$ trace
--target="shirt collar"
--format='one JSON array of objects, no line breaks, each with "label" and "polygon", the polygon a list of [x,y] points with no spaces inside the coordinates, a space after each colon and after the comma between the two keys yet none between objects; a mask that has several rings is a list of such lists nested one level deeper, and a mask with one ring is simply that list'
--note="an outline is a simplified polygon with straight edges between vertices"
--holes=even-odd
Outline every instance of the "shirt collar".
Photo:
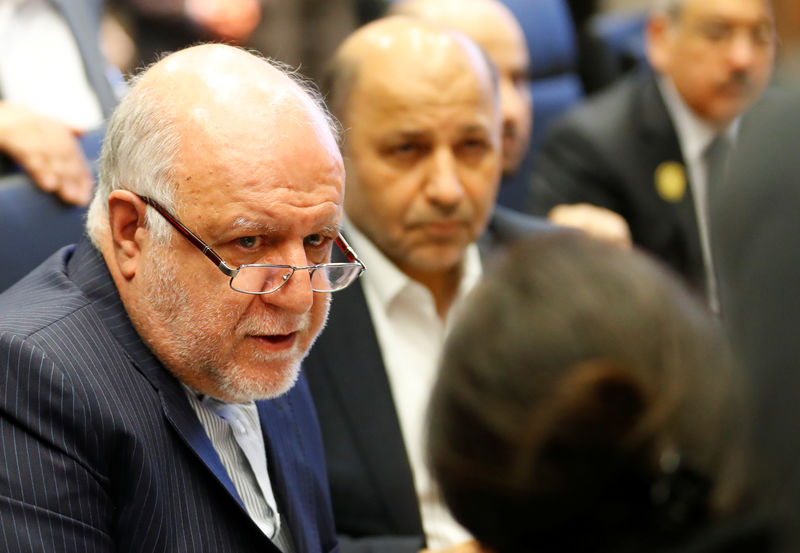
[{"label": "shirt collar", "polygon": [[[687,162],[693,162],[701,160],[707,148],[719,133],[714,127],[696,115],[684,101],[671,79],[661,74],[658,78],[658,85],[676,130],[683,155]],[[724,132],[728,134],[730,138],[735,139],[741,121],[741,117],[734,120]]]},{"label": "shirt collar", "polygon": [[255,409],[255,401],[250,401],[241,403],[237,402],[228,402],[203,393],[196,390],[184,382],[180,381],[180,383],[186,393],[196,399],[198,403],[215,412],[222,406],[232,406],[245,409]]},{"label": "shirt collar", "polygon": [[[368,237],[355,227],[346,216],[343,225],[348,241],[368,268],[361,277],[364,286],[369,287],[376,295],[382,305],[386,308],[406,290],[410,288],[423,286],[402,272]],[[482,271],[479,249],[475,243],[471,243],[466,249],[462,263],[462,275],[456,299],[463,297],[480,279]]]}]

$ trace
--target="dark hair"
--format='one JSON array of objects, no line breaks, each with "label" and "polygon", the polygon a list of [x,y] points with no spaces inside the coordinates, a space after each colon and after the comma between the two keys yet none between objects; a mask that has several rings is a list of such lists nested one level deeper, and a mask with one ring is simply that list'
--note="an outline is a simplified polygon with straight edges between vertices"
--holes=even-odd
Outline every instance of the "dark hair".
[{"label": "dark hair", "polygon": [[675,278],[642,253],[623,250],[573,233],[538,237],[518,244],[475,290],[446,344],[440,376],[434,389],[429,414],[429,462],[454,516],[481,542],[499,553],[522,551],[550,552],[644,551],[653,546],[679,542],[707,522],[735,509],[743,491],[744,453],[743,403],[739,378],[717,324]]}]

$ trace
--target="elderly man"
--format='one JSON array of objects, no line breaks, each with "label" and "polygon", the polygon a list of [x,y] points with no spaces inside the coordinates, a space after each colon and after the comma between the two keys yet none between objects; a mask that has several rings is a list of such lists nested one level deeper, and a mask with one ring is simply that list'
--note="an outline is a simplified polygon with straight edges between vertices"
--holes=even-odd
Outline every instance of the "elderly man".
[{"label": "elderly man", "polygon": [[345,551],[416,551],[421,548],[474,547],[471,537],[448,516],[425,467],[423,445],[424,413],[444,335],[457,304],[480,277],[483,253],[475,242],[481,237],[488,248],[545,225],[522,215],[496,211],[489,221],[502,167],[501,144],[502,118],[492,69],[478,47],[466,37],[419,19],[394,17],[372,23],[353,34],[336,53],[330,81],[330,106],[348,130],[345,152],[347,167],[346,232],[369,266],[363,284],[345,291],[332,307],[330,322],[305,364],[323,430],[337,529]]},{"label": "elderly man", "polygon": [[[160,552],[333,551],[336,546],[319,432],[305,380],[298,376],[300,362],[326,320],[329,294],[350,284],[364,268],[337,234],[342,209],[344,172],[331,119],[310,93],[268,62],[229,46],[207,45],[168,56],[141,76],[113,115],[102,154],[99,185],[86,224],[91,239],[59,252],[0,297],[1,451],[0,549],[7,551],[145,551]],[[352,263],[328,265],[333,243],[347,251]]]},{"label": "elderly man", "polygon": [[741,116],[760,96],[770,77],[775,47],[773,18],[768,0],[664,0],[653,13],[648,24],[648,58],[656,74],[635,75],[578,108],[553,129],[537,161],[537,172],[533,184],[532,211],[603,234],[608,221],[617,226],[620,216],[627,222],[634,242],[656,254],[706,294],[713,310],[717,308],[717,296],[708,229],[708,189],[722,169],[728,142],[735,137]]}]

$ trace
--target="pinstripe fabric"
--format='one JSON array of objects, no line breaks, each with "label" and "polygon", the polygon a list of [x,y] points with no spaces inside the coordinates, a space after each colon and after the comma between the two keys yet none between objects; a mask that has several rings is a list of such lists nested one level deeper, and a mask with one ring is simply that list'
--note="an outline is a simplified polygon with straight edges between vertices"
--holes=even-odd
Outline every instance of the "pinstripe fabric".
[{"label": "pinstripe fabric", "polygon": [[[103,261],[88,242],[62,250],[0,297],[0,552],[278,552],[248,515],[178,381],[164,369],[138,337],[128,319]],[[257,403],[272,482],[298,552],[337,551],[317,425],[306,382],[302,380],[283,398]]]},{"label": "pinstripe fabric", "polygon": [[[231,479],[248,513],[265,534],[285,553],[294,553],[289,532],[285,525],[280,525],[280,517],[268,475],[266,458],[262,460],[263,465],[260,471],[266,481],[262,484],[255,473],[254,460],[249,458],[237,443],[236,432],[241,435],[254,436],[262,455],[264,451],[263,438],[259,440],[261,428],[255,404],[231,405],[219,402],[207,396],[201,401],[193,390],[184,386],[192,408],[197,415],[222,463]],[[239,408],[242,412],[237,412],[244,420],[220,414],[223,408]]]}]

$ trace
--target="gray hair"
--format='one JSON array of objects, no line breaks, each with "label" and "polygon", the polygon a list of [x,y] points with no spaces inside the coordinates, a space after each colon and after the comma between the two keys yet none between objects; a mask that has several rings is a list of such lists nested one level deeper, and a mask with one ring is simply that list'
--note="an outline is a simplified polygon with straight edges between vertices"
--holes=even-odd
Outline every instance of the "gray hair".
[{"label": "gray hair", "polygon": [[[176,213],[180,204],[175,194],[176,187],[174,170],[180,146],[180,136],[174,108],[151,87],[142,85],[141,81],[149,66],[131,79],[129,91],[115,110],[109,122],[100,156],[97,188],[88,212],[86,226],[87,233],[95,247],[99,248],[102,234],[108,225],[108,201],[110,193],[115,190],[126,190],[154,199],[172,213]],[[298,90],[324,118],[337,143],[341,142],[341,126],[325,105],[321,95],[315,85],[289,66],[262,56],[255,52],[247,52],[288,77]],[[172,235],[169,223],[148,205],[145,222],[154,241],[163,245],[169,245]]]},{"label": "gray hair", "polygon": [[[175,210],[174,191],[174,167],[179,145],[179,135],[175,122],[163,100],[157,97],[153,89],[139,84],[146,71],[142,71],[130,81],[130,90],[115,110],[109,122],[100,156],[97,189],[88,211],[86,229],[93,244],[99,248],[101,234],[108,224],[108,201],[110,193],[115,190],[129,190],[139,195],[151,197],[170,210]],[[148,208],[146,216],[146,223],[155,241],[167,245],[171,238],[168,223]]]}]

